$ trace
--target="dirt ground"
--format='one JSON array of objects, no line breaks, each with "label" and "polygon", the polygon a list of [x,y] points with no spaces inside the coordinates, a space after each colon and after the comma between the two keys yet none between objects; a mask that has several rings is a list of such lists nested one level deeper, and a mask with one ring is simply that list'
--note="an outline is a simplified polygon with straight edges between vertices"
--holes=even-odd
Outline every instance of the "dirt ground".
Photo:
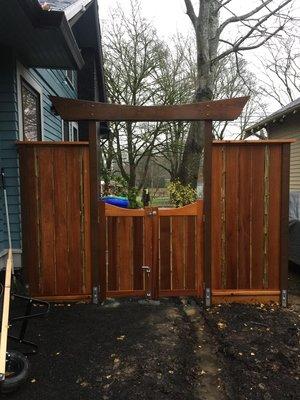
[{"label": "dirt ground", "polygon": [[290,283],[294,305],[287,309],[282,309],[276,306],[246,305],[230,305],[216,306],[207,311],[193,301],[184,299],[162,300],[159,305],[140,304],[135,300],[125,300],[117,302],[109,302],[104,306],[98,307],[90,304],[52,305],[50,314],[46,318],[31,323],[28,336],[38,342],[40,350],[39,354],[31,357],[30,379],[19,392],[2,398],[17,400],[56,400],[60,399],[73,400],[128,400],[150,400],[245,399],[279,400],[300,398],[300,360],[299,339],[300,315],[297,303],[300,279],[300,270],[291,272]]}]

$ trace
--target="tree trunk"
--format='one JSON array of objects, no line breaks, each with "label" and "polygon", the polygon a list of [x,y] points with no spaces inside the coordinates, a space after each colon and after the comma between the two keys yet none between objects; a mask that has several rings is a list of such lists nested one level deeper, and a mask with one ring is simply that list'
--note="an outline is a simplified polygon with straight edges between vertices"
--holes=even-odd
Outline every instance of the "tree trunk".
[{"label": "tree trunk", "polygon": [[[218,4],[217,0],[200,0],[199,16],[195,19],[188,13],[192,21],[195,31],[197,50],[197,86],[194,98],[195,102],[208,101],[213,99],[213,83],[212,78],[213,74],[211,61],[217,54],[218,45],[219,39],[218,35],[219,19],[219,14],[217,10]],[[195,189],[197,185],[198,176],[201,164],[201,157],[204,145],[204,122],[192,122],[185,145],[182,161],[179,170],[178,178],[184,184],[191,184]]]}]

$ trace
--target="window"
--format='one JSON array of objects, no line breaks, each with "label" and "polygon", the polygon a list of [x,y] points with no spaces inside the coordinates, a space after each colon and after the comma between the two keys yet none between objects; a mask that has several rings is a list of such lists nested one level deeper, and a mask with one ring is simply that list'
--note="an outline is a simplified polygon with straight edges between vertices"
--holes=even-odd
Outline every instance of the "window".
[{"label": "window", "polygon": [[65,121],[64,121],[62,123],[62,140],[65,141],[70,141],[70,131],[69,122]]},{"label": "window", "polygon": [[41,108],[40,101],[40,94],[34,89],[22,78],[21,81],[21,94],[22,114],[23,136],[23,140],[34,141],[41,140],[41,116],[40,112]]},{"label": "window", "polygon": [[67,80],[72,87],[76,86],[75,85],[75,71],[73,70],[66,70],[65,73]]},{"label": "window", "polygon": [[73,129],[73,139],[74,141],[78,141],[79,137],[78,136],[78,126],[74,126],[74,123],[72,127]]}]

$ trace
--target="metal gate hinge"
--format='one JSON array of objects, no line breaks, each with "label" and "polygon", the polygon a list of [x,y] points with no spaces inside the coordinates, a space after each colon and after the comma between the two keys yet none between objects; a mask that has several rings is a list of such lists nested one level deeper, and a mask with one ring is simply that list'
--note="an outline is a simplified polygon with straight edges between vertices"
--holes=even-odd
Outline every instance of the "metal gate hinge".
[{"label": "metal gate hinge", "polygon": [[281,293],[281,303],[282,307],[287,307],[287,290],[282,290]]}]

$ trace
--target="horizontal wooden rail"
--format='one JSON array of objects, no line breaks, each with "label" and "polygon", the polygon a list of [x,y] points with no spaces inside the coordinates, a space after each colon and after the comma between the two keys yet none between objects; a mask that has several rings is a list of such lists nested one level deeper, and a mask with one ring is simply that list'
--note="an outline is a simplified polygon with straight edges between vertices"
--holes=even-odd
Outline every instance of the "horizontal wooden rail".
[{"label": "horizontal wooden rail", "polygon": [[226,290],[213,290],[212,292],[213,296],[275,296],[280,294],[280,291],[278,290],[232,290],[228,289]]},{"label": "horizontal wooden rail", "polygon": [[56,111],[64,120],[75,121],[83,120],[104,121],[174,121],[213,120],[224,121],[235,120],[241,113],[245,105],[248,101],[250,97],[245,97],[179,105],[147,106],[134,106],[102,103],[83,100],[70,99],[52,96],[50,98]]}]

